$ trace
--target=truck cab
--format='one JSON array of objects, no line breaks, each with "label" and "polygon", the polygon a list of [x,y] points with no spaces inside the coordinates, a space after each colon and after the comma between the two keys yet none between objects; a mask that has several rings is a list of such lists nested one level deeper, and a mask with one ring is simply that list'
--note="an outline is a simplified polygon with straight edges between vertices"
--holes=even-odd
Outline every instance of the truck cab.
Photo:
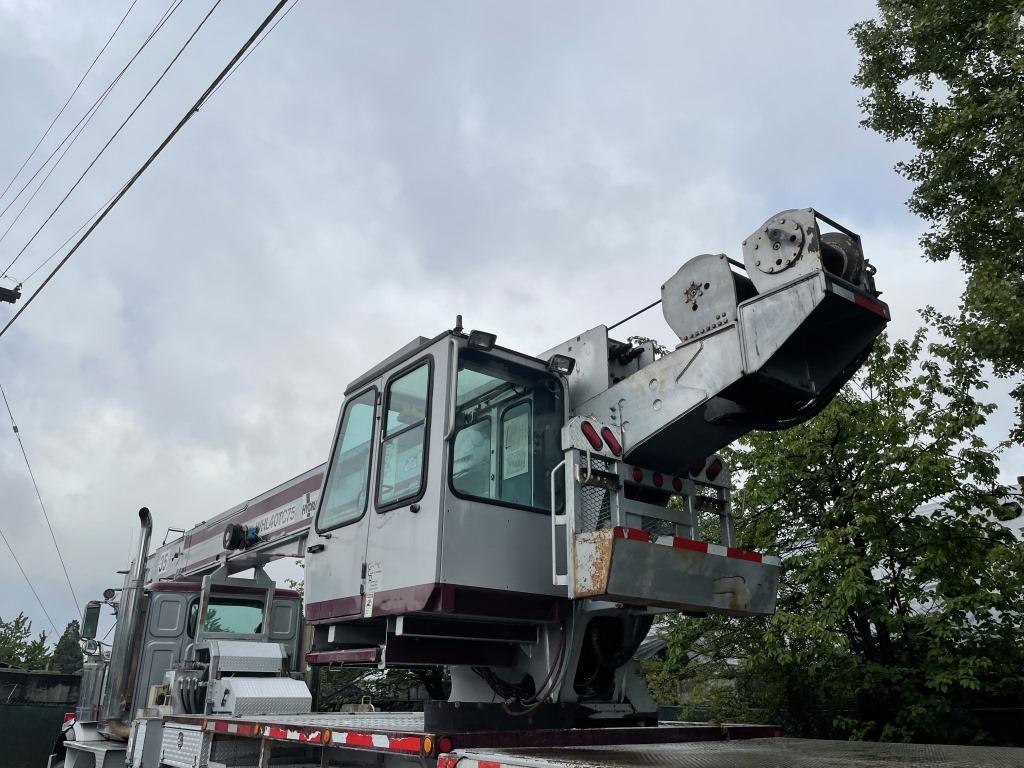
[{"label": "truck cab", "polygon": [[[123,762],[131,741],[162,713],[170,711],[174,692],[168,684],[168,676],[185,661],[211,662],[211,648],[224,641],[258,641],[278,645],[285,660],[284,674],[299,676],[304,672],[302,598],[297,591],[276,588],[268,578],[255,574],[251,580],[219,576],[191,581],[155,581],[144,586],[139,595],[132,594],[131,577],[138,572],[133,562],[119,600],[114,600],[118,590],[107,590],[107,601],[119,618],[109,655],[95,638],[95,625],[101,603],[93,600],[87,608],[84,636],[88,656],[82,674],[80,699],[72,721],[67,724],[53,753],[69,768],[80,764],[91,767]],[[150,728],[151,739],[160,728]]]}]

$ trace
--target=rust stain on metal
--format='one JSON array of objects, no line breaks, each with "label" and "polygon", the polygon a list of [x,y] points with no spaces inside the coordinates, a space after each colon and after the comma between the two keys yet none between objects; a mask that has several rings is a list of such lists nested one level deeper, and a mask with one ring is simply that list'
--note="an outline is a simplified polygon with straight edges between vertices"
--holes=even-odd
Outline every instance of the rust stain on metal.
[{"label": "rust stain on metal", "polygon": [[606,594],[611,566],[614,541],[612,530],[602,530],[577,535],[574,548],[574,570],[575,592],[577,596],[594,596]]}]

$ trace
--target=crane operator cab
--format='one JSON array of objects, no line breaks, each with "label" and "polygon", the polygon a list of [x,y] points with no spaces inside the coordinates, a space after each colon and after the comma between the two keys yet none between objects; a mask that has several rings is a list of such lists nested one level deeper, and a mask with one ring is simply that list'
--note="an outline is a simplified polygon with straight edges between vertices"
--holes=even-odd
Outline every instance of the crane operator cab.
[{"label": "crane operator cab", "polygon": [[[655,722],[655,708],[631,659],[657,613],[668,610],[750,617],[774,612],[779,560],[768,555],[738,550],[733,539],[729,469],[716,452],[750,430],[782,428],[802,422],[824,408],[861,364],[890,317],[874,286],[874,270],[864,258],[859,237],[810,208],[777,213],[743,242],[743,263],[715,253],[690,259],[662,285],[662,311],[680,343],[660,358],[651,344],[637,345],[611,339],[604,325],[582,333],[536,357],[499,346],[494,334],[456,328],[431,338],[419,337],[347,386],[307,550],[306,618],[315,628],[309,663],[409,667],[447,665],[453,682],[449,701],[427,704],[427,726],[471,728],[504,720],[513,728]],[[703,538],[709,520],[717,535]]]}]

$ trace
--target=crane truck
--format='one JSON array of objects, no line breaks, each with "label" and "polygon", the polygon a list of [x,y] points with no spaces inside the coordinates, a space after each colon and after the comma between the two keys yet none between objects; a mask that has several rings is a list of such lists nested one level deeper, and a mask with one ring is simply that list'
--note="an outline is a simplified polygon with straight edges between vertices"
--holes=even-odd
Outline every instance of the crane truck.
[{"label": "crane truck", "polygon": [[[51,765],[65,768],[347,765],[458,767],[674,764],[742,748],[748,757],[782,748],[773,726],[661,722],[633,655],[660,613],[768,616],[775,608],[780,559],[737,548],[733,530],[730,470],[718,451],[751,430],[782,429],[803,422],[824,408],[861,365],[890,318],[857,235],[811,208],[781,211],[743,240],[741,261],[720,253],[693,257],[661,285],[661,312],[680,342],[670,351],[614,339],[602,324],[535,356],[501,346],[493,333],[456,327],[430,338],[418,337],[347,385],[327,462],[209,520],[151,551],[152,516],[142,508],[138,549],[121,586],[86,606],[83,635],[87,656],[78,706],[53,749]],[[316,669],[331,666],[449,670],[450,695],[425,702],[422,713],[317,712]],[[305,558],[305,595],[279,587],[263,569],[282,556]],[[117,624],[109,652],[94,637],[103,602],[115,609]]]}]

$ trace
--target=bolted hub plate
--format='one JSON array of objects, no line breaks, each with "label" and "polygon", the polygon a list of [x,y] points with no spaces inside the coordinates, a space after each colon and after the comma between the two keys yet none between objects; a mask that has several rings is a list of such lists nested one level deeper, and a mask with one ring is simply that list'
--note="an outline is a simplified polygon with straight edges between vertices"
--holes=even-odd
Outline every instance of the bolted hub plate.
[{"label": "bolted hub plate", "polygon": [[779,216],[768,221],[757,234],[752,237],[756,268],[763,272],[772,274],[785,270],[800,258],[807,237],[803,226],[792,216]]}]

